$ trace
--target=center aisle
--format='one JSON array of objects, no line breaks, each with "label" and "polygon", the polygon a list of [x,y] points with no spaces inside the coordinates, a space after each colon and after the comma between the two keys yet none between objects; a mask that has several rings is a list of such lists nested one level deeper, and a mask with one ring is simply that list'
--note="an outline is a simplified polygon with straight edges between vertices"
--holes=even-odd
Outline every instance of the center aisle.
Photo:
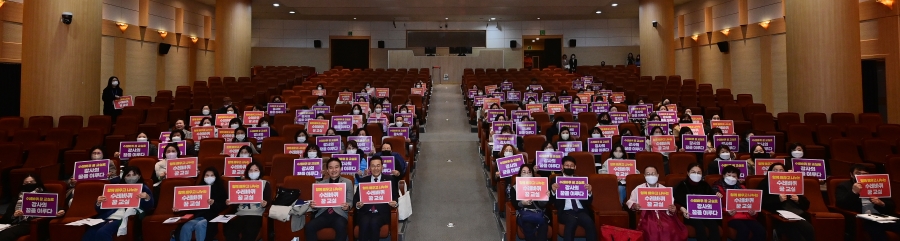
[{"label": "center aisle", "polygon": [[[413,212],[406,229],[404,240],[499,240],[501,235],[491,205],[492,199],[485,190],[485,183],[477,147],[477,134],[471,133],[458,85],[454,84],[435,85],[433,90],[427,125],[427,132],[421,134],[420,141],[422,146],[411,193]],[[448,227],[448,223],[453,223],[454,227]]]}]

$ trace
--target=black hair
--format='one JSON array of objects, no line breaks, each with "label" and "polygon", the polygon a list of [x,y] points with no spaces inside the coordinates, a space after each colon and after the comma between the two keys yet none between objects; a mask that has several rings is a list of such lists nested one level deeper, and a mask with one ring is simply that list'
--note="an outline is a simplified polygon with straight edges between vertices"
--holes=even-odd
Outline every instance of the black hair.
[{"label": "black hair", "polygon": [[[248,163],[242,176],[244,180],[253,180],[249,177],[249,173],[252,166],[256,166],[262,173],[263,167],[259,162],[255,161],[250,161],[252,162]],[[262,174],[260,174],[259,178],[262,179]]]},{"label": "black hair", "polygon": [[722,173],[723,175],[729,173],[733,173],[740,174],[740,170],[738,168],[731,165],[730,165],[723,167]]},{"label": "black hair", "polygon": [[567,162],[571,162],[572,164],[576,164],[576,161],[574,157],[568,156],[564,156],[562,159],[562,163],[565,164]]},{"label": "black hair", "polygon": [[332,157],[333,158],[328,159],[325,164],[325,168],[326,167],[332,162],[337,162],[342,169],[342,161],[341,163],[340,159]]},{"label": "black hair", "polygon": [[767,170],[768,171],[773,171],[774,167],[777,166],[782,166],[784,169],[784,164],[782,163],[772,163]]}]

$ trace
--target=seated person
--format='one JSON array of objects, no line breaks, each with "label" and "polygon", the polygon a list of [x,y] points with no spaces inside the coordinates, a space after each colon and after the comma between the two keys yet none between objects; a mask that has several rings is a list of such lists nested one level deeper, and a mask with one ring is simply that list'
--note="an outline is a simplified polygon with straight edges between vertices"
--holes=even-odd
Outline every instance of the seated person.
[{"label": "seated person", "polygon": [[[851,179],[841,183],[837,187],[835,195],[836,199],[836,203],[839,208],[863,214],[881,214],[895,217],[899,217],[895,211],[895,204],[891,198],[861,198],[860,194],[863,184],[856,182],[856,176],[868,174],[864,165],[860,164],[855,164],[851,169]],[[881,223],[864,219],[858,219],[863,223],[863,227],[868,234],[871,240],[889,240],[886,232],[890,231],[900,235],[900,223]],[[856,237],[863,237],[860,233]]]},{"label": "seated person", "polygon": [[397,179],[392,176],[382,175],[382,160],[379,155],[369,159],[369,168],[372,174],[371,176],[363,177],[360,182],[362,183],[377,182],[392,182],[392,201],[385,204],[364,204],[360,200],[359,191],[354,196],[353,203],[355,203],[356,213],[356,218],[354,222],[359,226],[359,241],[378,241],[380,238],[380,231],[382,226],[390,222],[390,217],[391,209],[398,206],[397,200],[399,196],[399,191],[397,185]]},{"label": "seated person", "polygon": [[646,182],[637,186],[631,192],[629,199],[626,203],[627,207],[636,212],[636,215],[640,215],[640,221],[637,225],[637,229],[643,232],[643,237],[648,240],[671,241],[677,241],[686,240],[688,235],[686,227],[676,215],[677,210],[675,205],[671,205],[665,210],[643,210],[638,199],[638,188],[645,187],[665,187],[658,182],[659,178],[658,170],[652,166],[648,166],[644,168],[644,174]]},{"label": "seated person", "polygon": [[124,178],[122,178],[120,184],[142,184],[142,190],[139,196],[140,200],[140,204],[139,208],[100,209],[101,205],[108,198],[104,196],[98,196],[95,207],[97,215],[92,218],[105,220],[104,222],[88,228],[82,237],[82,241],[111,241],[117,236],[126,235],[127,229],[123,224],[127,226],[128,218],[142,212],[150,210],[154,208],[155,204],[150,188],[143,184],[140,168],[132,166],[123,167]]},{"label": "seated person", "polygon": [[[588,199],[583,200],[569,199],[558,199],[555,197],[556,191],[559,187],[559,184],[555,183],[555,179],[550,179],[551,185],[551,199],[557,209],[559,222],[565,226],[563,233],[563,239],[566,241],[571,241],[575,239],[575,231],[580,225],[585,231],[585,240],[597,240],[597,231],[593,219],[592,203],[593,199],[592,194],[592,189],[590,184],[585,184],[585,188],[588,193]],[[575,159],[569,155],[562,158],[563,166],[562,172],[564,177],[574,177],[576,168]]]},{"label": "seated person", "polygon": [[[28,174],[23,181],[21,192],[17,197],[17,202],[9,204],[6,211],[0,219],[0,224],[10,225],[10,227],[0,231],[0,241],[15,241],[24,236],[29,235],[31,230],[30,221],[36,217],[24,216],[22,209],[23,202],[21,193],[45,193],[45,189],[40,178],[31,174]],[[55,216],[59,217],[65,214],[65,210],[58,210]]]},{"label": "seated person", "polygon": [[[205,241],[209,237],[215,237],[218,232],[218,225],[215,223],[209,224],[209,221],[215,218],[226,208],[225,201],[228,197],[226,184],[219,174],[218,170],[214,167],[209,167],[202,173],[203,178],[198,180],[198,186],[206,185],[210,185],[210,199],[206,200],[211,206],[207,209],[185,211],[189,214],[194,214],[193,218],[180,226],[176,232],[180,241],[190,241],[193,235],[199,241]],[[173,208],[173,212],[178,212],[178,209]]]},{"label": "seated person", "polygon": [[305,225],[307,231],[305,232],[307,241],[314,241],[318,240],[317,231],[327,228],[332,228],[335,232],[335,240],[346,240],[348,235],[346,231],[348,223],[348,213],[349,209],[352,204],[354,190],[352,181],[341,176],[342,164],[340,160],[336,158],[330,158],[326,163],[326,168],[323,178],[316,183],[345,183],[345,199],[341,207],[316,208],[315,200],[310,201],[311,212],[315,212],[313,219]]},{"label": "seated person", "polygon": [[[799,195],[769,194],[769,185],[767,179],[763,179],[758,185],[758,189],[763,190],[762,209],[775,213],[779,210],[784,210],[792,212],[806,219],[806,220],[787,222],[776,222],[775,228],[779,235],[785,235],[791,240],[803,240],[810,241],[815,240],[815,230],[809,221],[811,216],[807,211],[810,205],[809,200],[803,195]],[[768,172],[786,172],[785,166],[780,163],[774,163],[768,168]]]},{"label": "seated person", "polygon": [[390,156],[394,157],[394,170],[391,171],[391,175],[398,180],[403,179],[406,174],[407,165],[406,161],[400,154],[396,152],[392,152],[391,144],[387,143],[382,143],[382,150],[380,153],[376,153],[373,158],[376,157],[386,156]]}]

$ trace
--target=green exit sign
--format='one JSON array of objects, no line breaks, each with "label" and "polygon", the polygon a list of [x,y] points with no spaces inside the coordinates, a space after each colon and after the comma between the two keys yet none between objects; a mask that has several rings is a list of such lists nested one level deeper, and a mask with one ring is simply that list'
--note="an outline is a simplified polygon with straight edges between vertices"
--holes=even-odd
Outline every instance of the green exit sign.
[{"label": "green exit sign", "polygon": [[353,32],[352,31],[348,31],[348,36],[352,36]]},{"label": "green exit sign", "polygon": [[541,36],[545,35],[545,30],[540,30],[540,34]]}]

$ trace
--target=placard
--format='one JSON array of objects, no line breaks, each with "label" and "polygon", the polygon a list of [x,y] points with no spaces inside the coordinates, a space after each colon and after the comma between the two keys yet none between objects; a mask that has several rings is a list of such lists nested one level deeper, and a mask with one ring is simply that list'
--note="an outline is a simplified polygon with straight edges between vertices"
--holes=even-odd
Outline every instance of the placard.
[{"label": "placard", "polygon": [[392,137],[397,136],[405,138],[403,139],[408,139],[409,137],[409,127],[389,127],[388,129],[387,136]]},{"label": "placard", "polygon": [[716,135],[714,136],[713,137],[713,146],[717,151],[719,146],[727,146],[733,152],[739,152],[740,138],[739,136],[735,135]]},{"label": "placard", "polygon": [[701,124],[705,123],[704,118],[702,115],[690,115],[692,122],[692,123],[697,124]]},{"label": "placard", "polygon": [[568,128],[572,139],[576,139],[580,136],[581,130],[580,131],[581,123],[579,122],[558,122],[557,124],[560,131],[564,128]]},{"label": "placard", "polygon": [[540,103],[539,100],[538,93],[530,92],[525,92],[527,93],[523,93],[523,101],[526,101],[530,103],[532,101],[537,102],[535,103]]},{"label": "placard", "polygon": [[767,174],[769,189],[769,194],[804,195],[804,181],[802,172],[768,172]]},{"label": "placard", "polygon": [[715,195],[687,195],[687,205],[686,209],[691,219],[722,219],[722,206],[719,198]]},{"label": "placard", "polygon": [[372,141],[372,137],[370,136],[348,136],[348,142],[351,141],[356,141],[359,148],[361,150],[365,153],[371,153],[375,150],[374,145]]},{"label": "placard", "polygon": [[724,168],[727,166],[732,166],[736,167],[740,171],[738,179],[743,180],[749,175],[748,171],[747,162],[746,160],[718,160],[717,162],[718,170],[720,174],[724,175]]},{"label": "placard", "polygon": [[650,137],[651,147],[651,151],[654,152],[664,153],[673,152],[677,152],[677,147],[675,144],[675,136],[667,135],[655,135]]},{"label": "placard", "polygon": [[73,177],[76,181],[93,180],[108,180],[110,160],[108,159],[103,159],[101,160],[95,160],[83,161],[75,162],[75,167]]},{"label": "placard", "polygon": [[505,81],[500,84],[501,91],[508,91],[513,89],[513,83],[511,82]]},{"label": "placard", "polygon": [[382,128],[382,131],[387,132],[387,128],[389,125],[387,118],[368,118],[367,122],[370,124],[381,124]]},{"label": "placard", "polygon": [[304,152],[308,145],[308,143],[287,143],[289,144],[284,144],[284,154],[288,154],[303,155]]},{"label": "placard", "polygon": [[535,91],[542,90],[543,90],[542,86],[540,85],[529,85],[529,87],[530,89]]},{"label": "placard", "polygon": [[565,106],[564,104],[547,104],[547,112],[549,115],[553,115],[558,112],[564,112],[566,111]]},{"label": "placard", "polygon": [[311,89],[311,94],[315,96],[325,96],[326,94],[326,90],[324,89],[313,89],[312,91]]},{"label": "placard", "polygon": [[315,119],[316,114],[314,110],[301,110],[297,109],[299,110],[295,110],[295,119],[294,124],[304,124],[304,125],[310,120]]},{"label": "placard", "polygon": [[470,89],[468,90],[467,91],[468,95],[466,96],[470,99],[473,99],[475,96],[477,92],[477,89]]},{"label": "placard", "polygon": [[588,184],[588,177],[570,177],[556,176],[556,184],[559,184],[555,194],[556,198],[561,199],[568,199],[587,200],[589,195],[585,185]]},{"label": "placard", "polygon": [[228,177],[243,177],[247,165],[248,165],[252,162],[252,158],[248,157],[226,157],[225,162],[223,176]]},{"label": "placard", "polygon": [[612,147],[612,137],[601,137],[599,138],[588,138],[587,141],[588,151],[595,155],[601,155],[605,152],[610,152]]},{"label": "placard", "polygon": [[250,146],[253,144],[249,142],[241,142],[229,143],[227,142],[223,144],[223,153],[228,156],[231,157],[238,157],[239,155],[240,148],[244,146]]},{"label": "placard", "polygon": [[825,180],[827,176],[825,167],[825,163],[823,159],[807,159],[794,158],[792,161],[792,167],[793,171],[798,172],[802,172],[804,176],[817,177],[820,181]]},{"label": "placard", "polygon": [[677,123],[678,121],[677,112],[675,111],[658,111],[657,114],[660,118],[661,121],[671,124]]},{"label": "placard", "polygon": [[614,103],[621,103],[625,101],[626,97],[624,92],[612,92],[610,96],[610,97]]},{"label": "placard", "polygon": [[641,104],[639,105],[628,105],[628,113],[631,117],[631,119],[647,119],[651,110],[651,109],[646,106],[646,105]]},{"label": "placard", "polygon": [[628,159],[622,159],[624,160],[616,159],[610,159],[606,161],[607,163],[608,173],[613,174],[620,180],[624,180],[629,175],[633,174],[637,174],[636,160]]},{"label": "placard", "polygon": [[[174,187],[174,195],[173,208],[180,211],[191,210],[203,210],[211,208],[208,200],[211,200],[211,185],[200,185],[198,186],[178,186]],[[217,200],[221,202],[225,200]]]},{"label": "placard", "polygon": [[117,109],[122,109],[126,107],[134,106],[133,101],[133,96],[129,95],[125,96],[121,96],[113,102],[114,104],[114,108]]},{"label": "placard", "polygon": [[335,131],[351,131],[352,127],[353,117],[348,115],[344,115],[340,116],[332,116],[331,119],[331,127],[335,129]]},{"label": "placard", "polygon": [[[368,93],[364,92],[362,93],[354,93],[354,97],[356,101],[354,104],[361,102],[363,102],[367,103],[371,101],[369,96]],[[364,101],[360,101],[361,98]]]},{"label": "placard", "polygon": [[756,135],[749,137],[749,143],[750,151],[752,152],[756,145],[759,145],[763,147],[766,153],[771,153],[775,152],[775,137],[773,136],[767,136]]},{"label": "placard", "polygon": [[500,173],[500,177],[503,178],[509,177],[518,174],[519,169],[525,163],[524,158],[522,154],[518,154],[510,157],[497,158],[496,160],[498,169]]},{"label": "placard", "polygon": [[388,88],[376,88],[375,93],[375,97],[378,98],[388,98],[390,95],[390,89]]},{"label": "placard", "polygon": [[348,102],[348,103],[353,101],[353,92],[339,92],[338,95],[338,100],[342,102]]},{"label": "placard", "polygon": [[530,112],[527,110],[514,110],[512,111],[511,112],[511,119],[515,122],[521,122],[521,121],[523,117],[528,116],[530,117]]},{"label": "placard", "polygon": [[483,101],[482,105],[483,109],[490,109],[490,106],[494,104],[497,104],[499,107],[501,102],[500,98],[484,98]]},{"label": "placard", "polygon": [[257,204],[263,202],[264,182],[262,181],[228,181],[228,187],[229,201],[233,204]]},{"label": "placard", "polygon": [[572,104],[573,97],[571,96],[559,96],[558,99],[560,104],[567,105]]},{"label": "placard", "polygon": [[412,126],[414,123],[413,117],[413,113],[395,113],[393,116],[394,119],[398,118],[396,117],[400,117],[402,118],[404,123],[410,125],[408,126]]},{"label": "placard", "polygon": [[410,94],[412,95],[423,96],[424,94],[424,88],[410,88]]},{"label": "placard", "polygon": [[860,198],[891,198],[891,188],[888,174],[868,174],[866,175],[855,175],[856,182],[862,184],[862,189],[860,189],[859,194]]},{"label": "placard", "polygon": [[[624,123],[628,123],[629,121],[629,117],[627,112],[608,112],[610,116],[610,120],[612,124],[617,125]],[[635,134],[639,134],[637,133],[632,133]]]},{"label": "placard", "polygon": [[[189,123],[191,127],[196,127],[200,126],[200,122],[201,122],[203,118],[206,118],[210,116],[190,116],[189,119]],[[190,129],[193,131],[193,128]]]},{"label": "placard", "polygon": [[703,124],[693,123],[682,123],[677,125],[681,128],[677,131],[682,131],[680,130],[686,127],[690,129],[692,134],[697,135],[701,135],[705,136],[706,135],[705,130],[703,126]]},{"label": "placard", "polygon": [[545,92],[541,93],[541,101],[545,103],[549,103],[551,98],[551,97],[556,96],[556,93],[554,92]]},{"label": "placard", "polygon": [[230,128],[230,121],[233,119],[237,118],[237,114],[216,114],[216,116],[215,125],[228,128],[229,126]]},{"label": "placard", "polygon": [[767,175],[768,169],[772,164],[777,163],[784,164],[784,159],[768,159],[756,158],[754,167],[755,167],[755,175]]},{"label": "placard", "polygon": [[339,153],[341,150],[341,136],[316,136],[316,143],[319,147],[322,153]]},{"label": "placard", "polygon": [[501,151],[503,147],[503,146],[508,144],[514,147],[514,149],[517,145],[517,135],[513,134],[497,134],[493,135],[493,141],[492,150],[495,151]]},{"label": "placard", "polygon": [[637,199],[641,210],[668,210],[669,206],[673,205],[673,195],[671,187],[661,187],[657,188],[645,187],[637,187]]},{"label": "placard", "polygon": [[387,175],[391,175],[393,170],[395,169],[395,160],[393,156],[379,156],[382,160],[382,165],[383,169],[382,170],[382,174]]},{"label": "placard", "polygon": [[287,113],[287,103],[267,103],[267,107],[266,111],[269,116],[274,116],[279,114],[283,114]]},{"label": "placard", "polygon": [[251,128],[247,128],[247,133],[249,138],[253,138],[259,141],[261,141],[265,139],[266,138],[270,137],[271,133],[270,132],[270,127],[249,127]]},{"label": "placard", "polygon": [[558,143],[557,141],[558,149],[558,150],[563,152],[564,155],[567,155],[572,152],[582,152],[583,150],[582,142],[580,141],[559,141]]},{"label": "placard", "polygon": [[360,202],[364,204],[373,204],[390,203],[393,199],[392,186],[392,182],[388,181],[381,182],[375,182],[359,183],[359,188]]},{"label": "placard", "polygon": [[734,129],[734,125],[732,120],[711,120],[710,123],[710,128],[720,128],[724,134],[729,135],[733,135],[735,134]]},{"label": "placard", "polygon": [[518,102],[522,101],[522,95],[520,91],[508,91],[506,95],[506,97],[507,101],[512,102]]},{"label": "placard", "polygon": [[602,113],[609,112],[609,108],[610,106],[608,102],[592,102],[590,105],[590,111],[596,113]]},{"label": "placard", "polygon": [[119,147],[119,156],[120,160],[128,160],[132,157],[140,157],[149,156],[150,143],[146,141],[121,141]]},{"label": "placard", "polygon": [[356,174],[360,169],[361,159],[359,154],[333,154],[331,158],[338,158],[341,162],[341,174]]},{"label": "placard", "polygon": [[548,177],[515,177],[516,199],[519,200],[548,201],[549,199],[549,192],[548,190],[549,186]]},{"label": "placard", "polygon": [[311,158],[309,159],[294,159],[294,169],[293,176],[311,176],[321,180],[322,176],[322,158]]},{"label": "placard", "polygon": [[265,117],[265,113],[262,111],[245,111],[244,113],[243,124],[246,126],[253,126],[258,125],[260,120]]},{"label": "placard", "polygon": [[359,105],[361,109],[363,112],[367,112],[367,111],[371,110],[369,102],[353,102],[353,105]]},{"label": "placard", "polygon": [[231,128],[222,128],[218,129],[218,138],[221,138],[225,140],[225,142],[230,142],[234,139],[235,135],[234,133],[235,129]]},{"label": "placard", "polygon": [[543,105],[541,104],[527,104],[525,109],[532,113],[535,112],[542,112],[543,110]]},{"label": "placard", "polygon": [[562,158],[564,155],[564,153],[560,151],[536,151],[536,157],[535,161],[536,169],[542,171],[562,171]]},{"label": "placard", "polygon": [[575,90],[579,90],[584,88],[584,82],[582,80],[578,79],[572,81],[572,87],[571,89]]},{"label": "placard", "polygon": [[216,128],[213,126],[199,126],[191,128],[192,133],[192,137],[196,144],[197,143],[198,143],[204,139],[211,138],[215,138]]},{"label": "placard", "polygon": [[28,217],[46,217],[53,218],[57,217],[59,199],[57,193],[35,193],[27,192],[23,193],[21,211],[23,212],[23,216]]},{"label": "placard", "polygon": [[570,107],[572,113],[576,116],[580,113],[585,112],[589,112],[588,104],[571,104]]},{"label": "placard", "polygon": [[314,111],[316,115],[322,114],[323,115],[327,114],[331,112],[331,107],[329,106],[311,106],[312,110]]},{"label": "placard", "polygon": [[306,125],[307,131],[308,135],[325,135],[330,125],[330,121],[328,120],[320,120],[312,119],[314,120],[309,120],[307,126]]},{"label": "placard", "polygon": [[621,143],[627,153],[634,153],[641,152],[646,150],[646,137],[640,136],[621,136]]},{"label": "placard", "polygon": [[707,137],[704,135],[681,135],[682,147],[685,152],[689,152],[700,153],[705,152],[707,145]]},{"label": "placard", "polygon": [[[500,134],[502,132],[502,128],[509,125],[510,129],[513,129],[513,121],[493,121],[495,122],[491,122],[491,131],[496,134]],[[515,132],[515,130],[512,131]]]},{"label": "placard", "polygon": [[357,129],[362,128],[364,128],[363,117],[362,115],[349,115],[353,118],[352,121],[352,125],[354,125]]},{"label": "placard", "polygon": [[[165,159],[165,149],[170,142],[164,143],[166,142],[161,142],[158,146],[157,159],[161,160]],[[179,156],[183,156],[186,155],[186,141],[178,141],[180,142],[176,142],[179,150]]]},{"label": "placard", "polygon": [[601,125],[597,127],[602,131],[603,136],[610,137],[620,134],[618,132],[618,126],[616,125]]},{"label": "placard", "polygon": [[140,206],[140,195],[142,191],[143,184],[105,184],[103,190],[102,196],[106,197],[105,201],[101,203],[101,209],[137,208]]},{"label": "placard", "polygon": [[762,190],[748,189],[727,189],[724,199],[726,200],[726,206],[725,211],[749,212],[748,211],[760,212],[762,204]]},{"label": "placard", "polygon": [[192,178],[197,177],[198,173],[198,164],[197,157],[187,157],[183,158],[171,159],[166,160],[166,178]]},{"label": "placard", "polygon": [[592,100],[591,99],[592,95],[590,93],[584,92],[586,93],[580,93],[576,94],[576,96],[580,101],[582,103],[591,103]]},{"label": "placard", "polygon": [[346,190],[347,186],[346,183],[314,183],[312,189],[312,196],[317,208],[342,207],[342,205],[346,203]]}]

